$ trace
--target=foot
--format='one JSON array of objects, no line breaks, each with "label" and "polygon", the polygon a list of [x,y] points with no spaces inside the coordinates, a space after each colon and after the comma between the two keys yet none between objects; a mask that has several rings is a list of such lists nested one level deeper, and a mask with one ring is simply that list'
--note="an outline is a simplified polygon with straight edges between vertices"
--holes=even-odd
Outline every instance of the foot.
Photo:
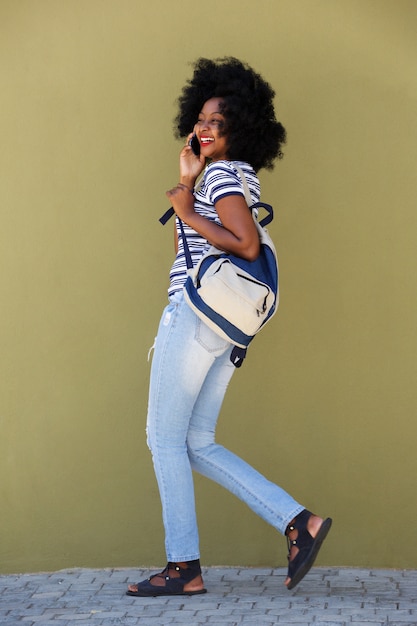
[{"label": "foot", "polygon": [[[325,521],[319,516],[312,514],[307,511],[303,511],[300,515],[293,519],[288,526],[286,534],[289,545],[289,551],[288,558],[289,564],[288,573],[292,572],[292,576],[288,575],[284,583],[288,589],[295,587],[312,567],[322,543],[331,527],[332,521],[329,517]],[[306,525],[299,519],[308,517]],[[301,550],[302,553],[297,564],[295,561]]]},{"label": "foot", "polygon": [[146,580],[136,584],[132,584],[128,586],[127,595],[140,596],[179,595],[190,595],[206,593],[200,569],[190,568],[186,562],[174,563],[170,562],[164,570]]}]

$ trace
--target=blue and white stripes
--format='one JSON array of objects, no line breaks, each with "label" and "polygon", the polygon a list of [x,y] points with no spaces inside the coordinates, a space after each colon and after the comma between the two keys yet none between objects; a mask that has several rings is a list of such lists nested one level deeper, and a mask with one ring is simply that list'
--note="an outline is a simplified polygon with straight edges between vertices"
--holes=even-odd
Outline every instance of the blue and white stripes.
[{"label": "blue and white stripes", "polygon": [[[238,172],[234,167],[234,161],[217,161],[211,163],[206,167],[201,184],[197,188],[194,193],[195,199],[195,211],[205,217],[222,225],[215,209],[216,202],[230,195],[244,195],[243,185]],[[181,234],[179,228],[178,218],[176,218],[176,225],[178,241],[178,252],[170,272],[170,283],[168,291],[169,296],[182,289],[187,277],[187,270]],[[203,237],[184,223],[183,225],[193,264],[195,265],[210,245]],[[248,184],[253,203],[260,201],[260,183],[253,168],[246,162],[236,162],[243,171]]]}]

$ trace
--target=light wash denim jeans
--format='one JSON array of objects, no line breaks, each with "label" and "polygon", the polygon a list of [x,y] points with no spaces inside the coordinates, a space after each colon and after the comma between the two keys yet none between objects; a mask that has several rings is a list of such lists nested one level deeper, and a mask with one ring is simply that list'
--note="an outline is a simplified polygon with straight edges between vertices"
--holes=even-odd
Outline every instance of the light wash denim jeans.
[{"label": "light wash denim jeans", "polygon": [[151,451],[162,504],[167,560],[175,562],[194,560],[200,557],[198,531],[195,506],[192,469],[217,482],[241,499],[258,515],[282,533],[293,518],[305,508],[278,486],[269,481],[249,465],[234,454],[215,442],[215,431],[217,419],[228,384],[236,368],[230,363],[231,344],[221,338],[204,324],[187,305],[182,295],[177,293],[172,297],[161,318],[152,362],[147,427],[148,444]]}]

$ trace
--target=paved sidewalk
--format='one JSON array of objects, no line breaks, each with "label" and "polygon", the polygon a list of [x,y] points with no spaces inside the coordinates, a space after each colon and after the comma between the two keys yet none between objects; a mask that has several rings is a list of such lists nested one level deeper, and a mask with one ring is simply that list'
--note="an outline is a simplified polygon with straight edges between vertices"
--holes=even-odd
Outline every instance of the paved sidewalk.
[{"label": "paved sidewalk", "polygon": [[204,568],[203,573],[208,593],[204,595],[152,598],[134,598],[125,595],[127,583],[140,581],[151,573],[147,570],[119,569],[94,570],[78,569],[65,570],[53,573],[0,576],[0,626],[83,626],[137,625],[248,626],[363,626],[367,624],[382,626],[417,626],[417,571],[377,570],[345,568],[314,568],[292,592],[283,586],[286,569]]}]

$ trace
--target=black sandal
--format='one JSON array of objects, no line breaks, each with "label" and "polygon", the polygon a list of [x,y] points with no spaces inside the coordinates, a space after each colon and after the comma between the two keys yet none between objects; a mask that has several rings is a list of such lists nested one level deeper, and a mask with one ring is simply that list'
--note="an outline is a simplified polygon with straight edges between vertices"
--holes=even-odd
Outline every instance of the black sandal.
[{"label": "black sandal", "polygon": [[[303,510],[287,528],[286,532],[289,552],[288,557],[289,562],[288,569],[288,578],[291,578],[286,588],[289,590],[293,589],[304,577],[312,567],[315,561],[322,544],[328,533],[332,524],[332,519],[328,518],[324,520],[316,536],[313,538],[307,529],[307,523],[312,514],[309,510]],[[297,546],[298,552],[294,559],[290,560],[290,552],[292,546]],[[289,539],[288,534],[294,530],[298,531],[297,538],[293,540]]]},{"label": "black sandal", "polygon": [[[197,560],[188,562],[186,567],[178,565],[177,563],[169,562],[163,571],[135,585],[137,590],[133,591],[127,590],[126,595],[138,597],[144,597],[170,595],[192,595],[203,594],[207,592],[205,588],[195,591],[184,591],[185,586],[201,574],[200,562]],[[154,585],[151,581],[155,578],[159,578],[164,579],[164,585]],[[170,576],[169,570],[174,570],[180,574],[176,577]]]}]

